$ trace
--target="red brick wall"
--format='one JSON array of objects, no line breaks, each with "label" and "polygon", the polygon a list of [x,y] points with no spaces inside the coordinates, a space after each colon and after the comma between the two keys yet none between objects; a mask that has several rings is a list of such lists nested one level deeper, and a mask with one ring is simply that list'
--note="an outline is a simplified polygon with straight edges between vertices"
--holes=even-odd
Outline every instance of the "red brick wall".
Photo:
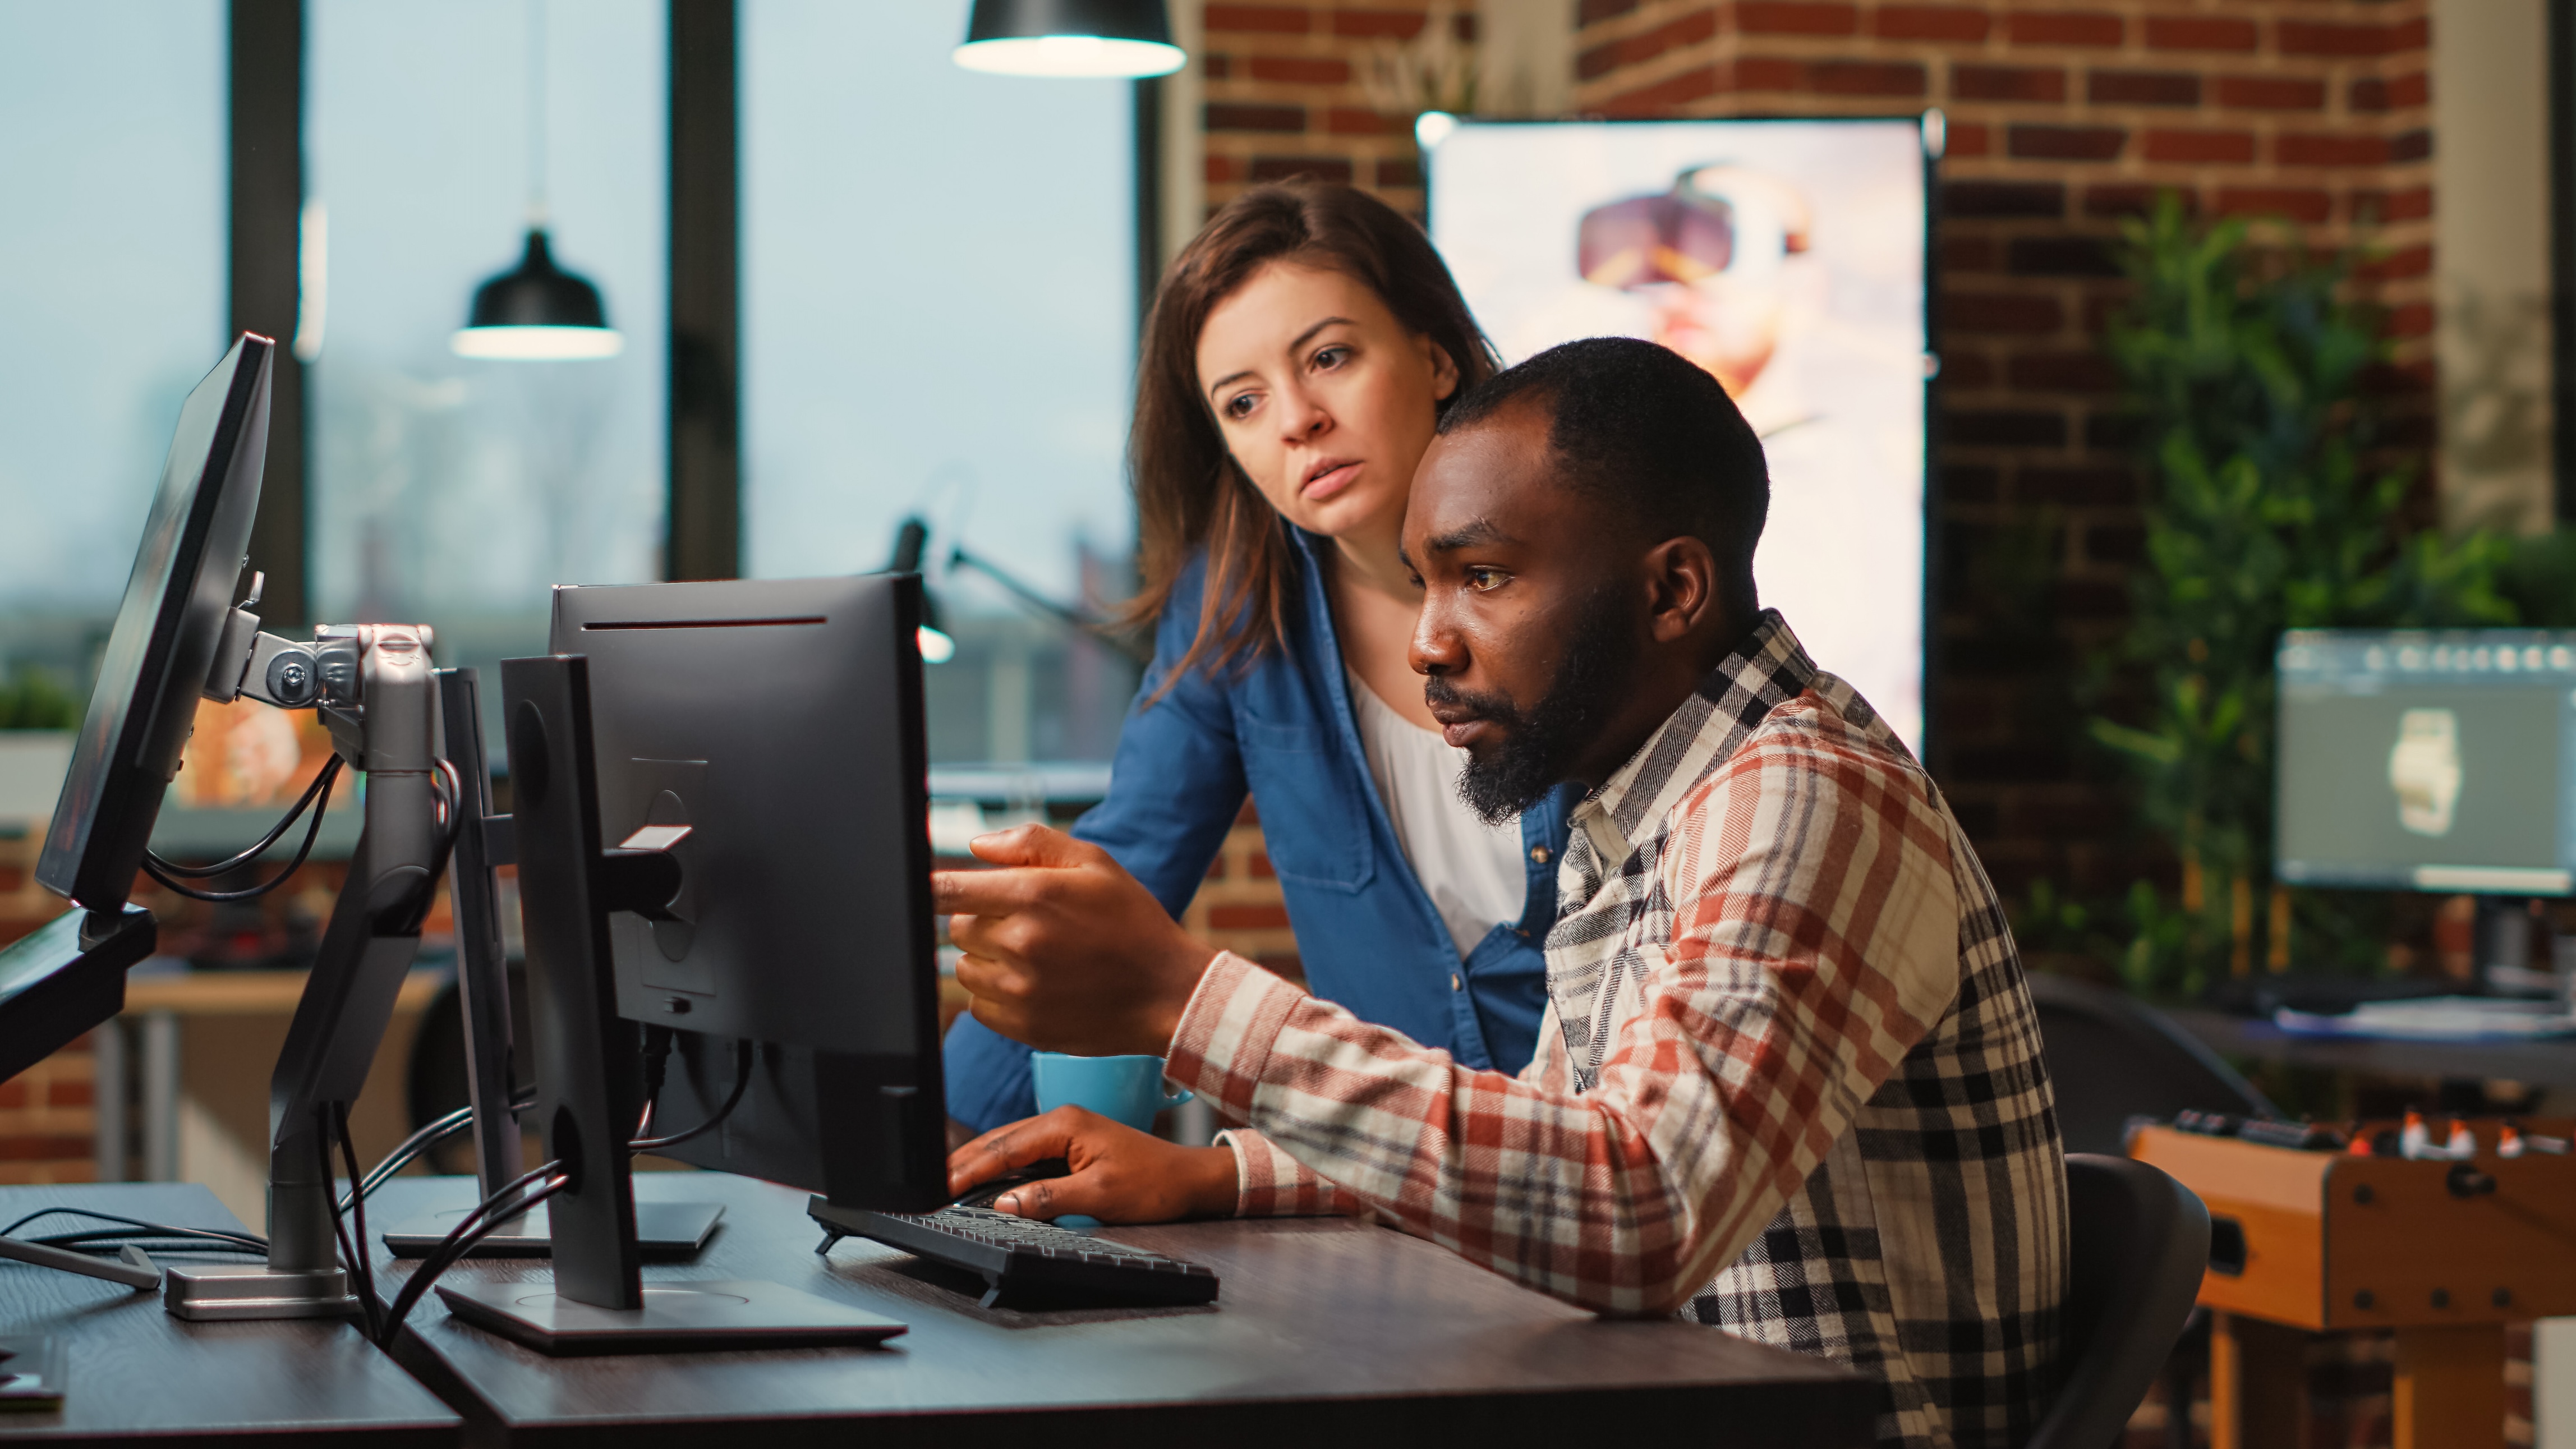
[{"label": "red brick wall", "polygon": [[[0,1185],[89,1181],[94,1175],[93,1057],[86,1037],[0,1086]],[[41,831],[12,839],[0,839],[0,946],[14,941],[60,914],[64,903],[35,883],[31,874],[41,846]]]},{"label": "red brick wall", "polygon": [[[1370,107],[1365,80],[1370,59],[1386,47],[1417,38],[1434,12],[1430,5],[1208,3],[1202,12],[1206,203],[1213,210],[1250,184],[1310,174],[1369,188],[1408,213],[1419,214],[1424,204],[1418,158],[1407,117],[1382,114]],[[1440,11],[1470,35],[1473,23],[1453,5]]]},{"label": "red brick wall", "polygon": [[[2430,442],[2431,204],[2426,0],[2108,0],[2060,5],[1816,0],[1580,0],[1576,108],[1608,116],[1944,113],[1948,120],[1939,226],[1938,540],[1945,583],[1931,762],[1994,874],[2009,892],[2037,874],[2116,888],[2136,865],[2104,853],[2120,829],[2118,805],[2073,759],[2061,704],[2054,720],[2038,696],[2063,693],[2068,654],[2116,634],[2141,544],[2136,488],[2097,335],[2121,290],[2104,246],[2157,189],[2175,188],[2204,213],[2287,216],[2321,246],[2367,237],[2379,250],[2368,284],[2389,312],[2401,364],[2380,381],[2382,400],[2411,444]],[[2052,518],[2058,657],[2006,657],[1971,604],[1979,556],[1999,530]]]},{"label": "red brick wall", "polygon": [[1265,852],[1256,811],[1248,802],[1183,918],[1183,925],[1203,940],[1246,957],[1293,980],[1302,981],[1302,966],[1277,877]]}]

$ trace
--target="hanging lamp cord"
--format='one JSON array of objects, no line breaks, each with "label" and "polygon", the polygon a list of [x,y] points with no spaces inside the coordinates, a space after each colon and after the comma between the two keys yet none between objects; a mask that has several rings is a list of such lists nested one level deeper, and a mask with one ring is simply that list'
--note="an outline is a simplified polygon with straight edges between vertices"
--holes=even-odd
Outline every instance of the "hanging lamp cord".
[{"label": "hanging lamp cord", "polygon": [[547,226],[547,102],[546,65],[547,0],[528,0],[528,53],[530,222],[533,229]]}]

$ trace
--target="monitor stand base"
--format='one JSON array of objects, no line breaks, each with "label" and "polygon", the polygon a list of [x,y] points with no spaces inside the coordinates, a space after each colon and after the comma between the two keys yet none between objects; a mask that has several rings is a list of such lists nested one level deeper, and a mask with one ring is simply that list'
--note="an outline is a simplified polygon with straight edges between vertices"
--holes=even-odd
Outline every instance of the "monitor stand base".
[{"label": "monitor stand base", "polygon": [[908,1331],[905,1324],[774,1283],[752,1280],[645,1283],[641,1310],[612,1310],[563,1298],[544,1282],[501,1281],[442,1284],[436,1290],[455,1318],[554,1356],[877,1344]]},{"label": "monitor stand base", "polygon": [[171,1266],[162,1276],[165,1311],[186,1321],[215,1321],[358,1316],[360,1301],[350,1290],[346,1273],[338,1268],[310,1271],[277,1271],[254,1263]]},{"label": "monitor stand base", "polygon": [[[646,1258],[688,1257],[700,1251],[709,1240],[724,1212],[722,1204],[638,1202],[634,1205],[637,1239]],[[552,1253],[546,1206],[540,1205],[518,1220],[503,1225],[481,1241],[467,1257],[547,1257]],[[461,1207],[408,1219],[382,1233],[383,1244],[398,1258],[425,1258],[471,1209]]]}]

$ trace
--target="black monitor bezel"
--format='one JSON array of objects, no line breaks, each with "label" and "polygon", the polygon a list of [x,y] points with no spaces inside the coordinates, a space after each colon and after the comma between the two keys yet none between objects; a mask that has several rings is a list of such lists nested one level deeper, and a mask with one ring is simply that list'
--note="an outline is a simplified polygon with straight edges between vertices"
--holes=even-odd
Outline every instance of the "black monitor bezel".
[{"label": "black monitor bezel", "polygon": [[[189,395],[173,443],[105,654],[109,667],[118,660],[118,638],[134,627],[148,630],[137,647],[131,678],[97,680],[36,871],[40,883],[91,912],[116,914],[129,900],[167,785],[175,774],[223,631],[256,516],[269,420],[274,343],[246,332]],[[149,545],[181,498],[169,480],[190,475],[167,576],[147,612],[137,612]],[[219,383],[223,394],[202,458],[181,459],[188,407]]]}]

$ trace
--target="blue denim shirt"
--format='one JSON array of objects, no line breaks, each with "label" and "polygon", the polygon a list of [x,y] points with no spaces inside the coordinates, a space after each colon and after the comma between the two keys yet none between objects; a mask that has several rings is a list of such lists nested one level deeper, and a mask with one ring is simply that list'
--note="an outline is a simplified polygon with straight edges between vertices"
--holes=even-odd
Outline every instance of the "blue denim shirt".
[{"label": "blue denim shirt", "polygon": [[[1565,787],[1522,817],[1527,894],[1521,919],[1495,927],[1464,959],[1398,842],[1364,756],[1311,536],[1291,530],[1295,563],[1284,651],[1264,651],[1246,671],[1195,669],[1148,705],[1195,638],[1206,566],[1203,556],[1186,569],[1158,624],[1155,655],[1124,724],[1107,798],[1078,821],[1072,833],[1103,847],[1177,918],[1193,897],[1249,792],[1258,806],[1267,855],[1278,874],[1310,991],[1474,1067],[1516,1072],[1532,1057],[1545,994],[1544,939],[1554,918],[1556,869],[1580,787]],[[978,1132],[1034,1113],[1027,1048],[961,1016],[946,1038],[944,1058],[949,1113]]]}]

